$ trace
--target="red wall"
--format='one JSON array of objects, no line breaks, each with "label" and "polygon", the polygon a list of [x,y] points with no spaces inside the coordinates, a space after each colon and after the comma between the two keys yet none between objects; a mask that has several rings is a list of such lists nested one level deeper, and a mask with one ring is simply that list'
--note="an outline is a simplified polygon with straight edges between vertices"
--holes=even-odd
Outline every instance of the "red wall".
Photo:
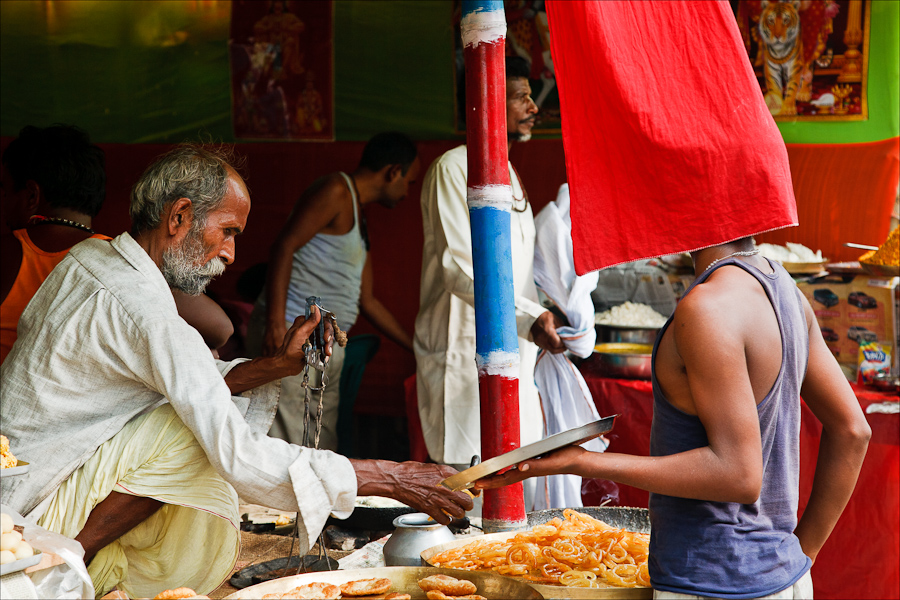
[{"label": "red wall", "polygon": [[[833,146],[788,146],[801,226],[761,236],[761,241],[796,241],[821,251],[832,260],[854,260],[860,252],[842,247],[845,240],[878,245],[886,237],[890,211],[896,189],[898,166],[898,142],[896,138],[872,144]],[[237,144],[236,151],[247,158],[245,171],[253,205],[245,234],[239,237],[236,262],[210,288],[219,298],[236,299],[235,282],[244,269],[267,260],[269,247],[302,190],[321,175],[337,170],[354,170],[365,143],[361,142],[327,143],[267,143]],[[423,238],[419,203],[421,180],[411,187],[409,197],[392,211],[378,205],[366,207],[375,276],[375,293],[411,334],[417,312]],[[164,145],[100,144],[106,152],[108,179],[106,204],[95,222],[95,229],[113,236],[129,228],[128,201],[131,186],[154,157],[170,147]],[[415,372],[414,357],[384,338],[381,349],[367,368],[357,401],[358,412],[404,416],[402,380]],[[525,184],[535,213],[554,198],[560,184],[565,181],[565,167],[561,140],[535,140],[514,146],[510,156]],[[427,141],[418,143],[423,167],[460,142],[448,141]],[[375,330],[361,316],[352,334],[370,333]],[[10,138],[0,138],[0,146],[5,147]]]}]

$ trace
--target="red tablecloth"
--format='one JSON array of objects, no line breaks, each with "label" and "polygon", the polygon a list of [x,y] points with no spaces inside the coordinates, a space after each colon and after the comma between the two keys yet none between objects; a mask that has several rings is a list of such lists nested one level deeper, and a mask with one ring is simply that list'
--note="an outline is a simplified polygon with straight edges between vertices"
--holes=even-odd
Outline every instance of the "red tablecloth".
[{"label": "red tablecloth", "polygon": [[[900,414],[871,414],[866,416],[873,433],[855,491],[835,529],[821,551],[812,570],[815,595],[818,599],[861,598],[900,598]],[[614,431],[606,436],[611,440],[609,451],[648,455],[652,414],[652,394],[650,381],[607,379],[592,370],[587,362],[581,368],[601,417],[619,413]],[[800,514],[804,510],[811,489],[821,430],[821,426],[808,407],[803,403],[801,434]],[[648,493],[629,486],[619,485],[619,505],[647,507]],[[586,481],[583,497],[585,505],[599,505],[603,495],[609,493],[608,485]],[[871,404],[888,400],[894,397],[853,386],[863,410]]]}]

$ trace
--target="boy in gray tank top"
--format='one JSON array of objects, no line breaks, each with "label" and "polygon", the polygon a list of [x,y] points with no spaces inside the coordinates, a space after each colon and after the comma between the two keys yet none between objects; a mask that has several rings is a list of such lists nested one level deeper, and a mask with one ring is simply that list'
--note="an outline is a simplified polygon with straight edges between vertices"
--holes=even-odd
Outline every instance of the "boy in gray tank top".
[{"label": "boy in gray tank top", "polygon": [[[749,238],[692,252],[697,278],[658,337],[653,356],[654,415],[650,457],[590,452],[572,445],[540,459],[526,461],[504,474],[479,481],[477,488],[499,487],[531,477],[563,473],[611,480],[650,491],[651,535],[649,567],[656,598],[713,597],[730,598],[813,597],[809,568],[834,527],[855,486],[871,432],[854,393],[825,344],[812,309],[783,268],[759,256]],[[797,523],[799,459],[800,394],[822,424],[823,431],[811,497],[802,517]]]}]

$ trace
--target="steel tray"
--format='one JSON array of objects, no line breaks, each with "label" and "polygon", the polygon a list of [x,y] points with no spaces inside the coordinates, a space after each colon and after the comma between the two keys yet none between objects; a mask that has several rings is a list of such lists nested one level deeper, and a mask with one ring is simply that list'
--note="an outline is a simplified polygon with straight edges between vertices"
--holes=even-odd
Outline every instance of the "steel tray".
[{"label": "steel tray", "polygon": [[475,481],[527,460],[547,454],[553,451],[569,445],[580,445],[612,430],[617,416],[613,415],[585,425],[552,435],[542,440],[519,448],[498,456],[494,457],[445,479],[440,484],[453,491],[459,491],[472,487]]}]

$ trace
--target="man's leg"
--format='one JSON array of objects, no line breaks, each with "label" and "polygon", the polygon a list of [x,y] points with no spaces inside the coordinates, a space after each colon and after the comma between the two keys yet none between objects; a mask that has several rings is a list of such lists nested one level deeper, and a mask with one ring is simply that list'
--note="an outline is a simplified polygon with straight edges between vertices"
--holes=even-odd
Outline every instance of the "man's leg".
[{"label": "man's leg", "polygon": [[116,492],[112,492],[92,510],[81,532],[74,539],[81,543],[85,551],[85,564],[89,563],[99,550],[116,540],[152,515],[163,506],[163,502],[147,497],[136,496]]}]

